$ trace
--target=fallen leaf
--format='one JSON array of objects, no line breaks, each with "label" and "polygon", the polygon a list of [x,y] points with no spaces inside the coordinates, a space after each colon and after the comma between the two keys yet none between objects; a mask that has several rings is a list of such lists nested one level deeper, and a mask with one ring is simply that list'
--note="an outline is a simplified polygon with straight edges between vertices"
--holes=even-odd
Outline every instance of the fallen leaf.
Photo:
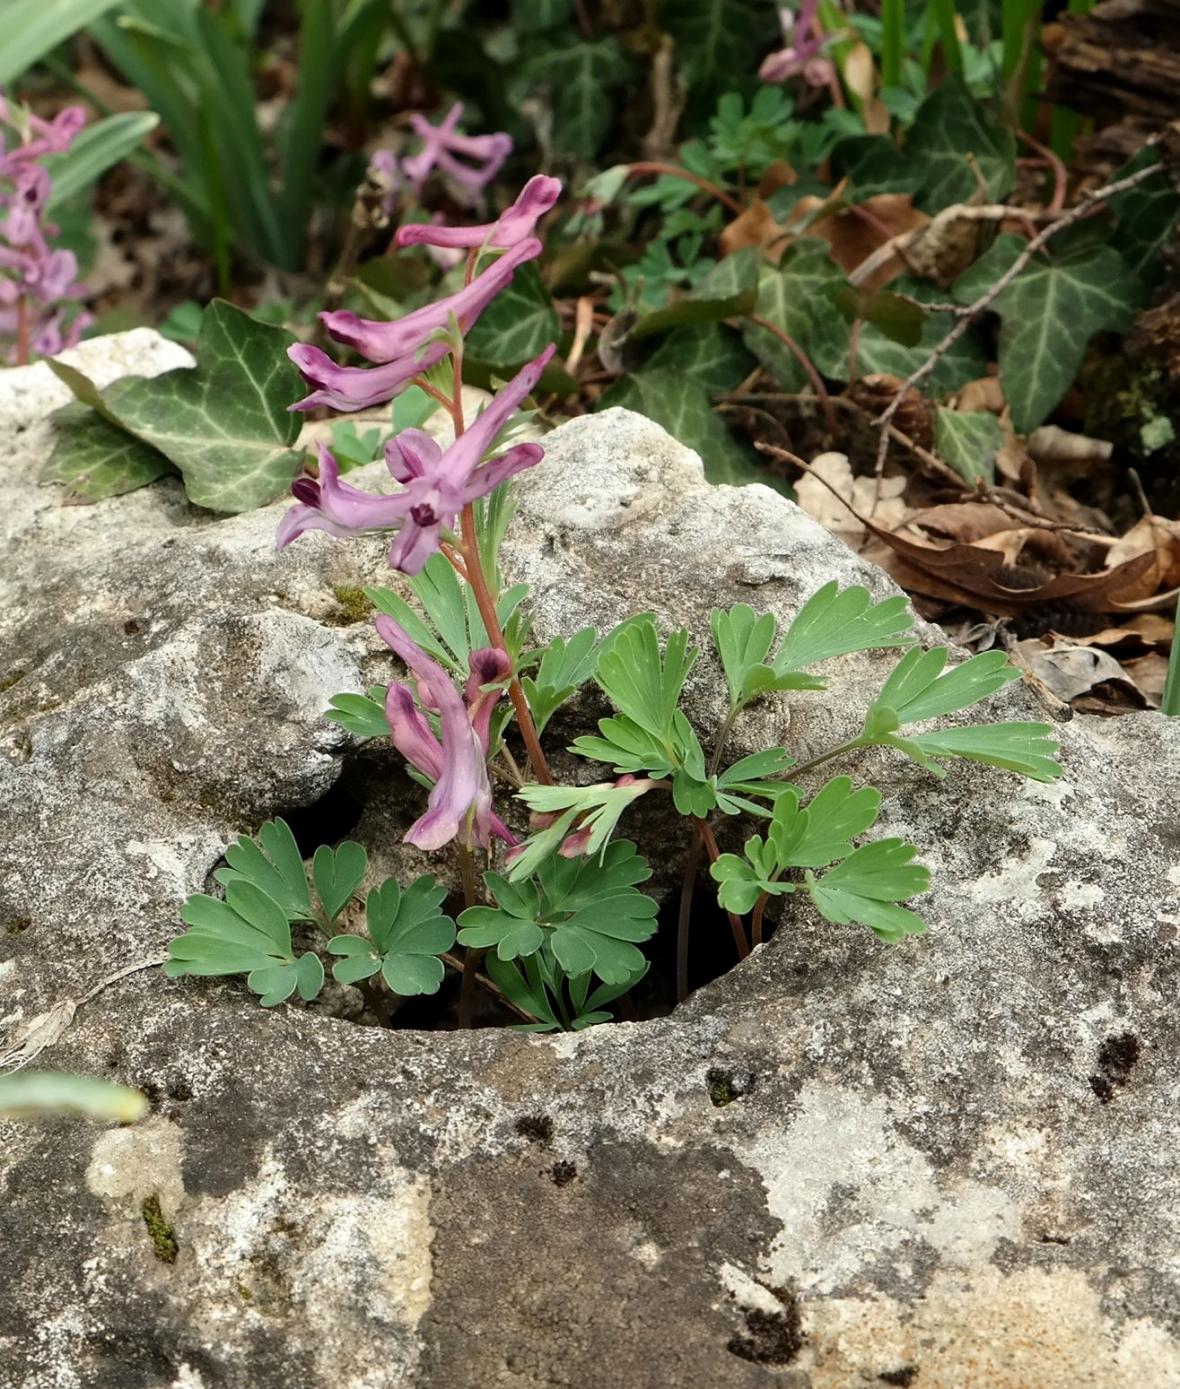
[{"label": "fallen leaf", "polygon": [[959,392],[953,406],[956,411],[964,413],[983,410],[996,414],[1002,413],[1005,405],[1002,386],[998,376],[986,376],[967,383]]},{"label": "fallen leaf", "polygon": [[1113,451],[1112,443],[1068,431],[1054,425],[1041,425],[1028,436],[1027,445],[1029,454],[1037,463],[1050,464],[1068,464],[1084,473],[1093,465],[1107,462]]},{"label": "fallen leaf", "polygon": [[1151,598],[1161,588],[1171,589],[1180,584],[1180,524],[1158,516],[1150,515],[1143,517],[1110,547],[1108,562],[1113,566],[1140,556],[1151,556],[1151,561],[1135,584],[1119,595],[1122,603]]},{"label": "fallen leaf", "polygon": [[[817,456],[811,463],[809,470],[795,485],[796,497],[800,507],[834,534],[853,546],[865,536],[865,527],[856,512],[866,513],[872,508],[876,481],[870,477],[854,477],[847,456],[837,452],[828,452]],[[906,486],[906,478],[883,478],[876,515],[887,528],[902,523],[906,508],[901,498]]]},{"label": "fallen leaf", "polygon": [[723,229],[718,238],[718,246],[721,257],[725,257],[751,246],[770,248],[777,240],[778,244],[772,257],[776,262],[781,258],[785,244],[783,230],[768,205],[761,198],[757,198]]},{"label": "fallen leaf", "polygon": [[1108,683],[1121,684],[1134,696],[1146,703],[1134,680],[1117,660],[1107,652],[1100,649],[1074,644],[1047,645],[1042,639],[1031,639],[1013,643],[1011,651],[1017,663],[1032,673],[1060,699],[1069,704],[1080,696],[1090,694],[1097,686]]}]

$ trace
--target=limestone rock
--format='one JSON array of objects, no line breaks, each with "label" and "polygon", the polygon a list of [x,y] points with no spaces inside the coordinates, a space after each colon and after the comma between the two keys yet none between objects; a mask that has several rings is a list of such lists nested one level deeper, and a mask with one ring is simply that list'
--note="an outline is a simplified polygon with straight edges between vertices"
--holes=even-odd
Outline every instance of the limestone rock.
[{"label": "limestone rock", "polygon": [[[666,1019],[545,1039],[512,1033],[380,1031],[291,1007],[265,1013],[237,985],[132,974],[98,994],[42,1062],[141,1085],[154,1114],[136,1129],[104,1130],[69,1120],[0,1124],[0,1383],[6,1388],[461,1389],[698,1389],[908,1384],[946,1389],[1162,1389],[1177,1382],[1176,957],[1180,904],[1180,747],[1173,724],[1145,714],[1060,724],[1066,778],[1050,788],[963,766],[938,783],[881,755],[851,768],[885,788],[885,831],[913,837],[935,872],[927,937],[888,947],[794,907],[771,943]],[[22,443],[0,486],[8,533],[0,630],[0,1028],[163,949],[185,892],[201,888],[231,835],[381,773],[391,787],[379,812],[365,805],[359,837],[414,814],[413,790],[319,717],[328,694],[388,676],[388,664],[347,598],[361,582],[389,581],[379,546],[311,537],[276,556],[271,537],[281,506],[221,520],[194,511],[168,482],[92,508],[67,508],[29,484],[57,383],[15,372],[0,375],[0,413]],[[640,416],[616,410],[561,426],[526,483],[504,558],[510,578],[531,581],[541,635],[648,609],[705,637],[709,607],[744,600],[787,618],[826,579],[892,586],[790,504],[765,488],[708,488],[697,459]],[[834,663],[833,696],[802,694],[749,713],[735,747],[782,737],[806,756],[850,728],[891,662],[879,652]],[[83,365],[164,370],[172,351],[143,337],[85,344]],[[720,707],[707,661],[694,674],[689,709],[707,741]],[[1046,717],[1019,687],[993,703],[992,717]]]}]

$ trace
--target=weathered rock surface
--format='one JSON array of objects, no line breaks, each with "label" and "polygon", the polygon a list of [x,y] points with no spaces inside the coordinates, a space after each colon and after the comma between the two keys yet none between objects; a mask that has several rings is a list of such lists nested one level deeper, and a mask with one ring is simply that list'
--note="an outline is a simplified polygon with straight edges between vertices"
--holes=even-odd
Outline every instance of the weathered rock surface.
[{"label": "weathered rock surface", "polygon": [[[800,910],[768,946],[667,1019],[562,1037],[378,1031],[294,1008],[265,1013],[238,988],[134,973],[97,994],[42,1063],[115,1077],[148,1090],[155,1112],[137,1128],[104,1130],[69,1121],[0,1125],[0,1384],[6,1389],[265,1389],[295,1385],[333,1389],[707,1389],[771,1385],[1146,1389],[1179,1382],[1180,1193],[1175,1164],[1177,927],[1180,923],[1180,746],[1173,725],[1149,714],[1060,725],[1066,778],[1048,789],[965,766],[939,784],[882,756],[856,769],[885,787],[887,829],[914,837],[935,872],[928,937],[887,948]],[[166,947],[182,896],[203,886],[231,836],[382,772],[390,788],[355,831],[370,842],[416,813],[412,792],[378,756],[361,778],[350,740],[319,717],[328,695],[388,671],[354,600],[358,583],[388,580],[379,546],[310,538],[276,556],[271,538],[279,507],[228,520],[193,511],[172,483],[90,508],[65,508],[28,478],[49,443],[41,418],[62,394],[43,368],[0,374],[0,417],[17,452],[0,483],[5,539],[0,637],[0,1030]],[[704,635],[709,606],[746,599],[788,617],[827,578],[890,586],[783,499],[762,488],[707,488],[696,459],[642,418],[615,410],[561,427],[524,488],[505,564],[533,584],[542,634],[649,608]],[[776,735],[814,752],[855,722],[891,659],[871,654],[839,662],[831,698],[804,694],[751,714],[739,743]],[[175,350],[142,333],[81,348],[80,363],[99,377],[175,366]],[[707,735],[717,704],[701,666],[691,709]],[[1045,717],[1019,688],[996,703],[995,715]]]}]

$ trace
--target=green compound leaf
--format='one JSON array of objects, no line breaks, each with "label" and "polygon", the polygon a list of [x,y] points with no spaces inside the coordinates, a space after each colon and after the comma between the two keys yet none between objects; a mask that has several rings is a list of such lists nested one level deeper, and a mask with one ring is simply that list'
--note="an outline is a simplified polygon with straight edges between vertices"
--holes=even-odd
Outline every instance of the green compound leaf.
[{"label": "green compound leaf", "polygon": [[862,739],[873,742],[883,734],[892,734],[898,727],[959,711],[991,695],[1010,682],[1021,677],[1003,651],[988,651],[975,656],[943,673],[948,654],[947,648],[936,647],[926,651],[915,647],[901,658],[866,714]]},{"label": "green compound leaf", "polygon": [[471,907],[460,916],[459,942],[473,948],[495,947],[497,958],[504,961],[533,956],[547,947],[565,974],[570,977],[593,973],[607,985],[627,985],[647,964],[634,942],[645,941],[656,931],[657,902],[636,890],[634,884],[648,880],[651,870],[630,841],[614,841],[597,857],[573,858],[549,857],[540,867],[534,884],[510,883],[494,873],[485,874],[485,882],[496,903],[496,908]]},{"label": "green compound leaf", "polygon": [[260,995],[263,1006],[275,1006],[297,990],[306,1001],[316,996],[323,982],[323,968],[314,953],[297,958],[293,954],[288,912],[253,882],[240,877],[227,883],[225,902],[203,895],[195,895],[186,900],[180,916],[191,929],[172,941],[164,972],[170,978],[189,974],[207,976],[247,973],[247,986]]},{"label": "green compound leaf", "polygon": [[531,359],[559,336],[560,325],[557,311],[535,265],[527,264],[519,269],[509,283],[480,316],[466,337],[466,349],[474,360],[501,368],[513,368]]},{"label": "green compound leaf", "polygon": [[767,668],[763,665],[777,632],[777,625],[773,616],[767,613],[757,615],[748,604],[738,604],[727,610],[713,609],[710,614],[710,629],[725,675],[730,697],[731,709],[739,708],[753,693],[750,687],[751,672]]},{"label": "green compound leaf", "polygon": [[689,632],[681,629],[669,634],[663,658],[655,625],[649,617],[628,620],[608,636],[599,655],[596,671],[596,681],[617,709],[641,728],[668,745],[672,744],[675,714],[684,684],[699,652],[689,646]]},{"label": "green compound leaf", "polygon": [[1011,133],[989,119],[982,106],[972,96],[960,78],[952,76],[923,101],[906,142],[904,154],[911,166],[925,173],[915,203],[930,215],[954,204],[969,202],[980,185],[972,161],[993,202],[1002,202],[1013,186],[1015,175],[1015,141]]},{"label": "green compound leaf", "polygon": [[764,891],[776,895],[794,891],[794,884],[772,882],[763,874],[761,864],[757,866],[746,858],[729,853],[720,855],[710,868],[711,875],[718,884],[718,900],[723,909],[740,914],[749,914]]},{"label": "green compound leaf", "polygon": [[[1034,258],[998,296],[992,306],[1001,318],[998,358],[1005,397],[1010,405],[1013,427],[1025,434],[1041,424],[1073,383],[1090,338],[1102,329],[1124,330],[1142,297],[1141,286],[1112,247],[1089,248],[1082,246],[1050,259]],[[955,298],[969,304],[983,295],[1013,264],[1027,243],[1011,234],[1000,236],[990,249],[954,285]]]},{"label": "green compound leaf", "polygon": [[538,733],[543,732],[554,712],[593,676],[598,652],[598,637],[594,628],[584,628],[568,638],[556,636],[541,653],[535,677],[526,676],[521,681]]},{"label": "green compound leaf", "polygon": [[589,759],[610,764],[616,772],[625,773],[649,772],[657,776],[667,776],[675,769],[676,761],[664,742],[625,716],[601,719],[598,726],[602,737],[584,735],[574,740],[570,751]]},{"label": "green compound leaf", "polygon": [[42,481],[60,483],[65,487],[65,501],[90,503],[131,492],[177,470],[162,453],[100,417],[93,409],[75,401],[58,410],[50,417],[54,427],[54,448],[41,473]]},{"label": "green compound leaf", "polygon": [[859,923],[870,927],[879,939],[894,943],[906,936],[923,933],[926,925],[917,914],[896,904],[900,901],[924,892],[929,888],[929,872],[924,866],[910,862],[918,851],[915,846],[896,839],[886,839],[860,847],[818,880],[809,870],[804,885],[816,907],[826,919],[837,924]]},{"label": "green compound leaf", "polygon": [[303,859],[293,834],[285,821],[278,818],[262,825],[255,840],[242,836],[226,850],[225,857],[229,867],[214,872],[214,879],[228,888],[231,884],[245,882],[252,884],[285,911],[290,921],[310,921],[314,918]]},{"label": "green compound leaf", "polygon": [[386,687],[376,686],[370,688],[368,695],[342,693],[331,697],[329,710],[325,712],[324,718],[338,724],[357,737],[368,738],[389,736],[390,731],[385,712]]},{"label": "green compound leaf", "polygon": [[438,956],[450,949],[455,940],[455,923],[439,910],[447,891],[428,875],[417,878],[404,892],[393,878],[370,891],[366,900],[368,939],[355,935],[339,935],[327,943],[330,953],[344,957],[333,966],[333,977],[340,983],[355,983],[379,972],[391,991],[403,997],[436,993],[443,980],[446,969]]},{"label": "green compound leaf", "polygon": [[841,590],[836,581],[830,581],[813,595],[795,617],[771,663],[772,668],[779,677],[834,657],[859,651],[907,645],[911,639],[908,634],[913,620],[905,597],[897,596],[874,603],[868,590],[862,586],[851,586]]},{"label": "green compound leaf", "polygon": [[616,407],[630,409],[656,422],[681,443],[695,451],[701,458],[709,482],[741,485],[765,479],[734,439],[713,408],[706,388],[691,375],[672,366],[648,365],[620,380],[600,397],[596,409]]},{"label": "green compound leaf", "polygon": [[351,841],[344,841],[334,850],[325,844],[316,850],[313,860],[312,873],[316,891],[330,921],[334,921],[347,904],[362,882],[367,868],[367,853],[363,846]]},{"label": "green compound leaf", "polygon": [[802,809],[798,794],[789,790],[778,797],[767,838],[774,851],[776,867],[822,867],[851,853],[851,840],[869,828],[877,819],[881,797],[876,788],[866,787],[854,790],[850,777],[842,776],[829,781]]},{"label": "green compound leaf", "polygon": [[509,875],[510,882],[516,885],[537,871],[543,862],[557,852],[562,843],[575,827],[586,836],[584,852],[589,855],[598,854],[614,832],[622,815],[634,801],[652,789],[650,781],[640,780],[627,785],[600,783],[583,787],[547,786],[525,786],[518,794],[533,812],[557,816],[552,823],[529,838],[512,859]]},{"label": "green compound leaf", "polygon": [[941,775],[941,770],[929,760],[936,758],[958,758],[994,766],[1043,782],[1052,781],[1061,775],[1062,769],[1056,758],[1059,748],[1049,725],[1038,723],[1005,722],[996,724],[955,728],[925,734],[889,738],[888,742],[934,773]]},{"label": "green compound leaf", "polygon": [[937,406],[934,421],[934,436],[937,449],[942,458],[971,484],[981,480],[991,485],[995,477],[995,457],[1003,443],[1003,432],[998,418],[989,411],[971,411],[961,412]]}]

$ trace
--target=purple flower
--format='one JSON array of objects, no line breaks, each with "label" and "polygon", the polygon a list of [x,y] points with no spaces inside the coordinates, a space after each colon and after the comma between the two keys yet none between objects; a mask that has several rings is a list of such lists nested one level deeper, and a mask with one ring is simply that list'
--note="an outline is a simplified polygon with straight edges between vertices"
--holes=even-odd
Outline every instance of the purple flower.
[{"label": "purple flower", "polygon": [[0,118],[17,130],[22,142],[10,148],[0,143],[0,333],[24,338],[23,345],[42,355],[53,355],[77,342],[84,328],[92,321],[89,315],[77,313],[68,322],[62,301],[76,298],[86,291],[77,281],[77,261],[72,252],[52,249],[48,240],[58,229],[43,219],[53,186],[49,173],[37,162],[46,155],[64,152],[85,124],[85,113],[81,107],[66,108],[50,123],[22,109],[13,110],[0,93]]},{"label": "purple flower", "polygon": [[529,238],[520,242],[459,291],[391,322],[362,319],[348,311],[321,313],[321,320],[333,338],[354,348],[371,361],[382,364],[391,364],[415,353],[441,330],[445,331],[454,317],[463,331],[467,331],[491,301],[511,280],[517,267],[541,254],[540,240]]},{"label": "purple flower", "polygon": [[308,530],[321,530],[338,537],[391,530],[396,532],[389,554],[390,565],[410,575],[419,572],[431,553],[438,549],[443,529],[452,529],[463,507],[487,494],[506,479],[540,461],[544,449],[533,443],[516,444],[486,462],[482,460],[517,407],[534,388],[556,348],[552,344],[505,386],[465,432],[445,450],[421,430],[407,429],[386,443],[386,466],[404,490],[389,496],[373,496],[340,481],[338,467],[330,451],[320,445],[320,479],[300,478],[291,486],[298,504],[287,511],[275,537],[280,549]]},{"label": "purple flower", "polygon": [[400,392],[416,375],[429,369],[447,355],[448,345],[442,341],[430,344],[417,356],[411,354],[382,366],[370,368],[347,368],[339,366],[321,350],[309,344],[294,344],[288,350],[288,356],[297,367],[306,382],[317,389],[288,408],[292,411],[307,411],[322,406],[348,412],[387,402]]},{"label": "purple flower", "polygon": [[398,247],[420,244],[438,248],[508,249],[533,236],[537,221],[555,205],[563,187],[558,179],[538,175],[530,179],[513,204],[493,223],[469,227],[444,227],[428,224],[407,224],[396,233],[395,242]]},{"label": "purple flower", "polygon": [[[798,15],[785,8],[779,10],[780,23],[789,46],[766,57],[759,70],[759,78],[768,83],[781,82],[801,73],[810,86],[820,87],[828,85],[835,72],[830,61],[823,56],[823,39],[817,32],[816,22],[819,0],[802,0]],[[797,36],[794,44],[789,43],[793,36]]]},{"label": "purple flower", "polygon": [[483,136],[464,136],[456,128],[464,109],[462,103],[456,103],[436,128],[418,113],[410,117],[411,128],[423,142],[423,149],[416,155],[402,160],[402,171],[416,191],[420,191],[432,171],[436,168],[457,184],[472,205],[477,202],[485,186],[495,175],[511,152],[514,143],[506,132]]},{"label": "purple flower", "polygon": [[408,685],[392,682],[387,691],[386,714],[394,744],[411,765],[434,781],[426,813],[413,824],[404,839],[424,850],[435,850],[457,838],[468,847],[487,848],[493,836],[513,846],[517,841],[492,808],[492,794],[487,769],[491,712],[512,669],[506,652],[489,647],[470,654],[469,676],[462,696],[441,666],[418,647],[393,619],[383,614],[374,619],[377,632],[408,667],[414,679],[422,707],[438,716],[442,741],[435,735]]}]

